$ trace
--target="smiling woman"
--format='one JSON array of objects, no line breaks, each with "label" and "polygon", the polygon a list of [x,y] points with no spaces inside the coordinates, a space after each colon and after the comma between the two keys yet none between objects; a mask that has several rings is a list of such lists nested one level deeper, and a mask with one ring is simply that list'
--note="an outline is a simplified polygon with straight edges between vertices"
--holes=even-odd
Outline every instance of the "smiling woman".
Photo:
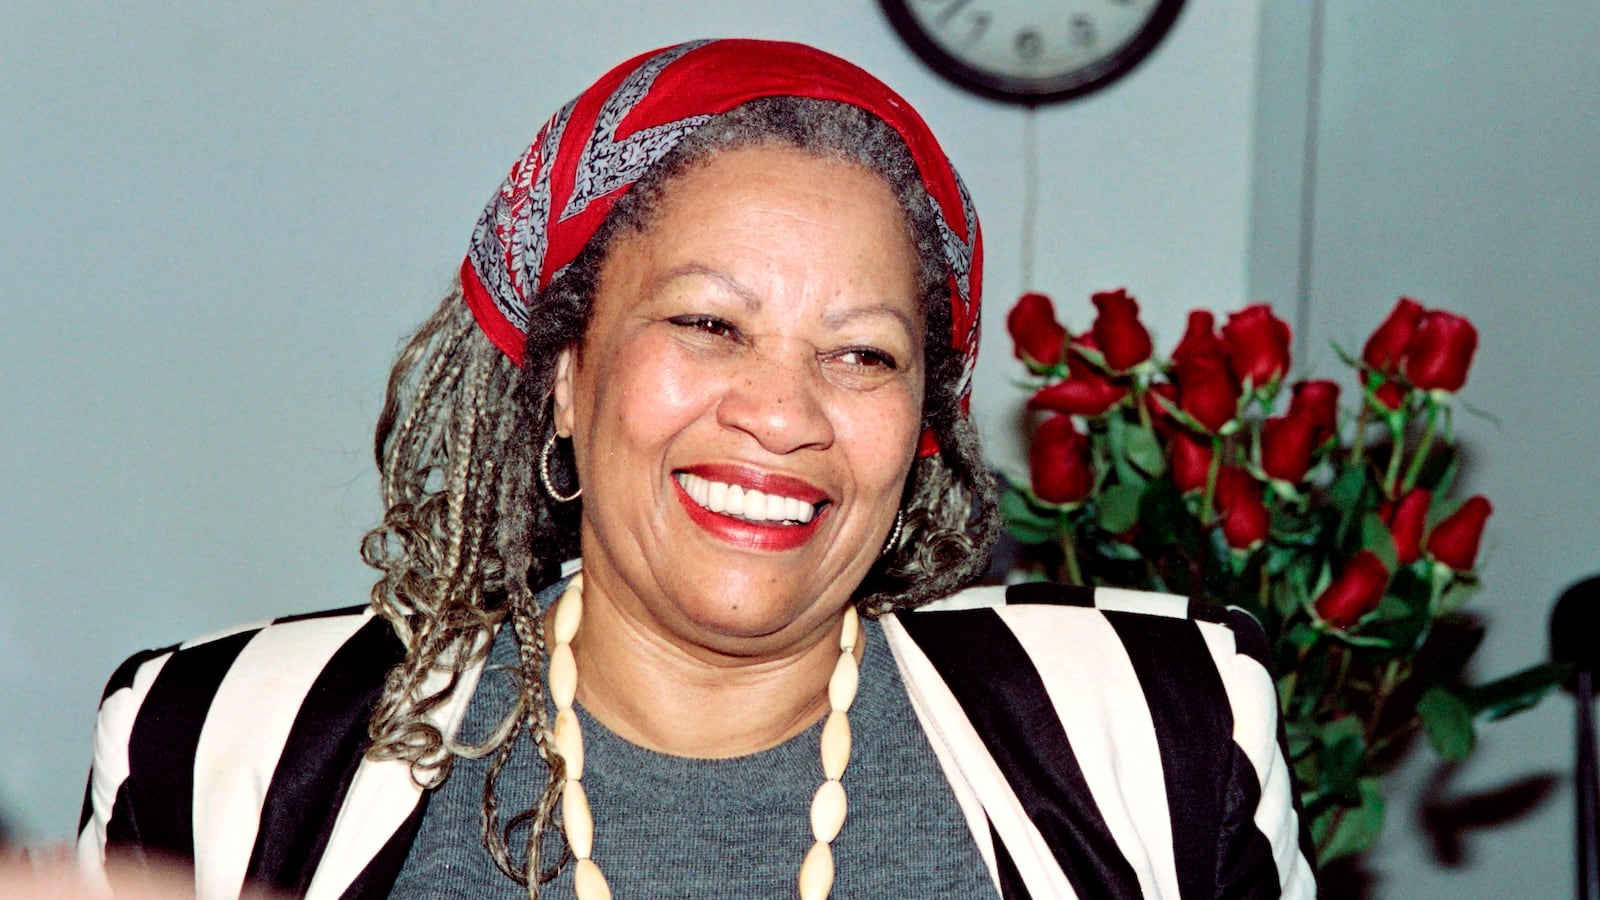
[{"label": "smiling woman", "polygon": [[107,685],[79,851],[92,872],[119,856],[191,859],[201,897],[265,887],[308,896],[828,896],[1259,896],[1310,891],[1266,673],[1246,619],[1165,597],[1077,594],[1048,586],[962,590],[980,574],[995,530],[994,493],[965,410],[977,337],[981,244],[970,199],[924,123],[890,89],[846,62],[796,44],[719,40],[680,45],[624,62],[550,120],[485,209],[454,291],[400,353],[376,436],[386,512],[362,550],[381,575],[367,607],[288,619],[133,657]]}]

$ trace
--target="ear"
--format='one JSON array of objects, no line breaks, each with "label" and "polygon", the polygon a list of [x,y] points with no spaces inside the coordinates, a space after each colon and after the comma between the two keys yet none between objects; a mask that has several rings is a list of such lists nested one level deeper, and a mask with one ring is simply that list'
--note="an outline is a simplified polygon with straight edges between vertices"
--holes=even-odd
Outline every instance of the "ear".
[{"label": "ear", "polygon": [[552,393],[554,404],[554,425],[557,435],[564,437],[571,437],[575,430],[575,415],[573,406],[575,354],[573,348],[569,347],[560,351],[555,366]]}]

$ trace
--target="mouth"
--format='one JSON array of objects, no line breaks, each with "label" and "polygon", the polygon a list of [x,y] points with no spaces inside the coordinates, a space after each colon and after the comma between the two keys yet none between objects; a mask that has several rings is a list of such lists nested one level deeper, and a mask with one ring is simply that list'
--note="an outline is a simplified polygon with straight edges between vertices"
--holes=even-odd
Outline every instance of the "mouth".
[{"label": "mouth", "polygon": [[739,466],[696,466],[694,471],[680,470],[673,473],[677,496],[692,521],[712,536],[742,549],[780,551],[795,549],[806,543],[817,530],[834,503],[823,491],[797,478],[746,470]]},{"label": "mouth", "polygon": [[712,512],[753,524],[799,526],[811,523],[828,501],[809,502],[800,498],[715,480],[687,472],[679,472],[674,475],[682,489],[696,505]]}]

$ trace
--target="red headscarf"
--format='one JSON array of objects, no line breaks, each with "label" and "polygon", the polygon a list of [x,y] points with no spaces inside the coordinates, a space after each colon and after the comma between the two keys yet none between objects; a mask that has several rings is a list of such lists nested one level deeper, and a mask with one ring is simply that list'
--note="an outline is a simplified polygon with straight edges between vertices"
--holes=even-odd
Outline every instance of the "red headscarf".
[{"label": "red headscarf", "polygon": [[[900,134],[915,161],[942,231],[953,326],[950,343],[965,360],[956,393],[965,410],[977,351],[982,252],[980,230],[966,189],[921,117],[886,85],[853,64],[805,45],[757,40],[717,40],[685,43],[640,55],[616,67],[549,119],[479,218],[461,274],[465,297],[484,333],[513,361],[521,365],[530,306],[544,287],[583,250],[618,198],[685,137],[713,117],[759,97],[792,96],[849,103],[873,114]],[[924,432],[918,454],[927,456],[939,448],[931,433]]]}]

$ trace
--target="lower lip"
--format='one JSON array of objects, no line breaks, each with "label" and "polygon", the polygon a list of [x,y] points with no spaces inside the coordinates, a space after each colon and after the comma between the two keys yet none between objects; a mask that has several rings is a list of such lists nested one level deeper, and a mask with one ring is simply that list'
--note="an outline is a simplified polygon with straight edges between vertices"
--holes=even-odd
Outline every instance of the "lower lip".
[{"label": "lower lip", "polygon": [[823,510],[808,523],[801,525],[779,525],[755,523],[714,512],[696,503],[686,492],[681,484],[673,478],[676,494],[692,521],[716,538],[743,549],[766,551],[785,551],[795,549],[807,542],[816,531],[827,510]]}]

